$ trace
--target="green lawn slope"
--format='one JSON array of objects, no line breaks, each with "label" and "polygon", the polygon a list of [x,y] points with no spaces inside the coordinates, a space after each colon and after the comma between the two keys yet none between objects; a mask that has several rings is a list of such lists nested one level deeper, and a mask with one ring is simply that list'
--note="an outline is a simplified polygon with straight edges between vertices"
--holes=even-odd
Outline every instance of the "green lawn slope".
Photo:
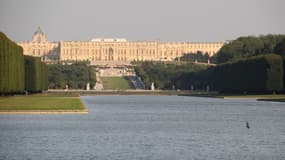
[{"label": "green lawn slope", "polygon": [[69,110],[85,110],[85,108],[83,104],[78,96],[64,95],[28,95],[24,96],[20,95],[22,96],[1,97],[0,98],[0,112],[3,111],[28,111],[32,110],[39,111],[49,111],[53,110],[55,111],[59,110],[63,111],[64,110],[68,111]]},{"label": "green lawn slope", "polygon": [[134,88],[130,81],[125,77],[102,77],[103,85],[105,90],[119,90],[134,89]]}]

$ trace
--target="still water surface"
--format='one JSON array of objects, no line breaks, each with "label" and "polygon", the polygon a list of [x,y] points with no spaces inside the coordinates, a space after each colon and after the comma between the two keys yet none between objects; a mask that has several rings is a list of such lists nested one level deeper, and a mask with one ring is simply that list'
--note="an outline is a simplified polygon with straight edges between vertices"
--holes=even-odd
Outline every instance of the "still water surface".
[{"label": "still water surface", "polygon": [[[89,109],[89,115],[0,115],[0,159],[46,160],[55,159],[70,159],[127,160],[145,159],[152,160],[225,159],[232,159],[249,160],[253,159],[264,160],[273,159],[280,160],[285,159],[285,103],[269,102],[257,102],[253,100],[237,99],[229,100],[209,98],[204,98],[169,96],[83,96],[82,99]],[[246,129],[246,121],[249,121],[250,129]]]}]

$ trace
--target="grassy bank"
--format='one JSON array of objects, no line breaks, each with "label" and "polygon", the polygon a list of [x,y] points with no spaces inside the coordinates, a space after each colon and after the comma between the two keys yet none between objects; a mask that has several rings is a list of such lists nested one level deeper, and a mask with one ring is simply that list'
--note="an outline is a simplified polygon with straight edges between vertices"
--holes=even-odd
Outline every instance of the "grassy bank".
[{"label": "grassy bank", "polygon": [[285,99],[285,95],[283,94],[267,94],[265,95],[218,95],[218,97],[229,98],[243,98],[258,99]]},{"label": "grassy bank", "polygon": [[227,95],[222,97],[226,99],[237,98],[242,98],[251,99],[255,99],[259,101],[265,101],[280,102],[285,102],[285,95],[283,94],[272,94],[268,95]]},{"label": "grassy bank", "polygon": [[16,96],[6,97],[0,97],[0,112],[3,111],[66,111],[81,110],[85,110],[85,108],[83,104],[78,96],[71,95],[47,94],[41,94],[37,95]]},{"label": "grassy bank", "polygon": [[189,96],[206,97],[218,98],[229,99],[255,99],[259,101],[268,101],[281,102],[285,102],[285,94],[268,94],[254,95],[250,95],[232,94],[221,94],[217,92],[207,92],[191,91],[191,92],[180,94],[177,95],[185,96]]},{"label": "grassy bank", "polygon": [[265,101],[278,102],[285,102],[285,98],[281,98],[279,99],[256,99],[259,101]]},{"label": "grassy bank", "polygon": [[130,81],[125,77],[102,77],[103,85],[105,90],[119,90],[134,89],[134,88]]}]

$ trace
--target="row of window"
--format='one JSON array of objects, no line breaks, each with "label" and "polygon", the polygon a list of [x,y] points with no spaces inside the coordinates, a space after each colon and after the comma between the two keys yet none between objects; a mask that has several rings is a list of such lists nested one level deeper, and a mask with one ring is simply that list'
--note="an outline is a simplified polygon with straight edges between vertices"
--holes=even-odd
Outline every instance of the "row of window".
[{"label": "row of window", "polygon": [[67,56],[63,57],[60,57],[64,60],[120,60],[118,61],[123,60],[129,60],[126,56],[116,57],[116,58],[112,56],[106,56],[100,57],[102,56],[85,57],[78,57]]},{"label": "row of window", "polygon": [[[143,55],[151,57],[151,56],[155,56],[156,54],[154,50],[134,50],[132,53],[132,55]],[[179,52],[174,50],[171,50],[167,51],[163,51],[164,55],[168,55],[172,57],[173,56],[179,56],[184,53],[191,53],[198,52],[193,50],[189,52]],[[28,51],[25,53],[32,53],[32,55],[38,56],[46,54],[52,51],[48,50],[31,50],[33,51]],[[109,51],[111,50],[103,50],[103,52],[101,52],[98,50],[93,51],[93,55],[94,55],[98,56],[102,54],[101,53],[105,55],[108,54],[115,54],[112,52]],[[74,50],[70,49],[72,50],[66,50],[62,51],[64,52],[63,54],[71,55],[80,53],[77,51],[79,50]],[[118,55],[119,56],[126,56],[126,51],[120,50],[116,53],[116,52],[114,53]],[[204,53],[207,53],[211,55],[215,54],[215,51],[204,51]],[[87,56],[91,53],[85,52],[81,53],[82,57]]]},{"label": "row of window", "polygon": [[77,41],[79,42],[61,42],[61,45],[65,45],[64,46],[68,45],[85,46],[140,46],[155,47],[156,45],[156,43],[150,42],[83,42]]},{"label": "row of window", "polygon": [[178,50],[180,49],[191,48],[211,48],[218,49],[222,47],[221,45],[214,45],[204,44],[206,45],[200,44],[196,44],[194,45],[189,45],[181,46],[177,47],[177,46],[166,45],[162,48],[167,49],[169,48]]},{"label": "row of window", "polygon": [[[82,49],[75,48],[71,49],[62,49],[62,54],[69,54],[67,53],[74,54],[99,54],[103,53],[103,54],[111,52],[112,49],[112,52],[114,52],[118,54],[126,54],[127,52],[127,50],[115,50],[115,52],[112,48],[110,51],[110,49],[101,50],[87,49]],[[129,50],[130,53],[142,53],[151,54],[155,54],[155,50],[143,49],[132,49],[134,50]]]}]

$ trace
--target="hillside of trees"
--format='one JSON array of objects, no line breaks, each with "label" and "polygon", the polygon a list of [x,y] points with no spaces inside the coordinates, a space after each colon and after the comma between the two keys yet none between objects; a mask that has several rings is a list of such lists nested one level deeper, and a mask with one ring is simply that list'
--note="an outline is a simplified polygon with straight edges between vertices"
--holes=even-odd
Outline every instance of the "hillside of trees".
[{"label": "hillside of trees", "polygon": [[45,63],[41,62],[39,58],[32,57],[23,55],[23,49],[14,42],[7,37],[4,33],[0,32],[0,94],[5,95],[23,93],[27,91],[31,93],[36,92],[40,92],[47,89],[47,69]]},{"label": "hillside of trees", "polygon": [[67,84],[69,89],[85,89],[88,82],[90,83],[90,87],[93,88],[96,82],[96,77],[94,69],[90,66],[86,65],[88,64],[83,62],[80,62],[69,65],[55,64],[48,65],[49,74],[48,78],[49,88],[52,89],[65,89]]},{"label": "hillside of trees", "polygon": [[261,55],[273,53],[279,54],[284,56],[285,54],[284,52],[285,48],[285,35],[265,35],[267,36],[263,36],[255,37],[256,36],[241,37],[234,40],[223,46],[220,50],[213,58],[218,64],[243,58],[245,58],[253,56]]}]

